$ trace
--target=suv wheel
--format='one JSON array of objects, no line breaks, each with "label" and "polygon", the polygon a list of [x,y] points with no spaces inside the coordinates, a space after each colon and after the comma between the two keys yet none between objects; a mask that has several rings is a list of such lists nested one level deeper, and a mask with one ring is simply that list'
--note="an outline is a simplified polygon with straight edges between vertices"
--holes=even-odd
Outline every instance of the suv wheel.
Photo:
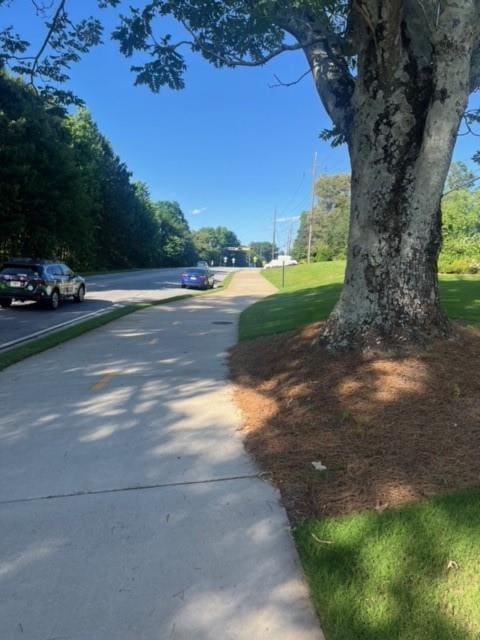
[{"label": "suv wheel", "polygon": [[12,299],[7,299],[9,298],[1,300],[0,301],[0,305],[2,308],[6,308],[10,307],[12,303]]},{"label": "suv wheel", "polygon": [[57,290],[54,290],[52,293],[48,303],[49,308],[55,310],[58,308],[59,304],[59,294]]},{"label": "suv wheel", "polygon": [[85,287],[82,285],[80,285],[78,289],[77,293],[74,297],[75,302],[79,303],[83,302],[85,295]]}]

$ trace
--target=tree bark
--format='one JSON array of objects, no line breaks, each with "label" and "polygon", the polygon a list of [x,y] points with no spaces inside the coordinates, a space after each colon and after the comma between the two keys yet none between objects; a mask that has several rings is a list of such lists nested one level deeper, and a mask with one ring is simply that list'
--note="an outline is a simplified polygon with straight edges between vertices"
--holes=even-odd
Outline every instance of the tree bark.
[{"label": "tree bark", "polygon": [[[352,200],[346,276],[341,298],[327,322],[324,337],[329,347],[336,349],[395,343],[420,342],[449,333],[449,323],[438,301],[437,261],[441,245],[441,197],[461,119],[466,107],[470,88],[472,50],[477,40],[478,5],[470,0],[453,2],[429,25],[427,15],[407,11],[409,4],[393,0],[388,3],[363,0],[364,21],[355,87],[351,103],[352,125],[348,138],[352,170]],[[416,40],[415,31],[421,18],[428,22],[423,27],[431,30],[427,43]]]}]

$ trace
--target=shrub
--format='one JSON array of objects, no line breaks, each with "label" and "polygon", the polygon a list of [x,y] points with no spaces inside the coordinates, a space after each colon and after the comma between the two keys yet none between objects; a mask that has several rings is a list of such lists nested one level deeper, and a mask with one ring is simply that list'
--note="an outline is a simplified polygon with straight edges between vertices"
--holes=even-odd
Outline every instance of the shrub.
[{"label": "shrub", "polygon": [[447,236],[444,240],[443,246],[439,262],[439,271],[443,273],[480,273],[480,234],[475,234],[470,236],[456,236],[458,237]]},{"label": "shrub", "polygon": [[444,273],[460,274],[464,273],[475,274],[480,273],[480,256],[459,258],[453,258],[447,255],[448,256],[441,256],[439,263],[439,272]]},{"label": "shrub", "polygon": [[318,243],[315,248],[314,253],[314,258],[315,262],[320,262],[329,261],[333,260],[334,256],[334,252],[330,246],[324,243]]}]

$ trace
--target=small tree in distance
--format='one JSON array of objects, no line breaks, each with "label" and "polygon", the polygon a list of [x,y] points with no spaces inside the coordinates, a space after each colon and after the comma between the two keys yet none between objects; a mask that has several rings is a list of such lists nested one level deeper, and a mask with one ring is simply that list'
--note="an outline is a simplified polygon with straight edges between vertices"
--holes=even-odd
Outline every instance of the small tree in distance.
[{"label": "small tree in distance", "polygon": [[210,265],[212,261],[216,265],[222,265],[226,247],[240,247],[240,242],[235,233],[225,227],[203,227],[193,233],[193,241],[199,258],[207,261]]}]

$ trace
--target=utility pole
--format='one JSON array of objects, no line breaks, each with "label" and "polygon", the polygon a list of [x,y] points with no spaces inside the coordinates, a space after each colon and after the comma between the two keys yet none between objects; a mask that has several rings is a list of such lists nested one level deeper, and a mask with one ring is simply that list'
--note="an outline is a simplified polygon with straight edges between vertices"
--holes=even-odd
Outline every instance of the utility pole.
[{"label": "utility pole", "polygon": [[313,228],[314,209],[315,203],[315,186],[316,174],[317,156],[317,152],[315,152],[314,156],[312,174],[312,202],[310,215],[309,220],[308,244],[307,251],[307,263],[310,263],[311,259],[311,251]]},{"label": "utility pole", "polygon": [[290,255],[291,255],[292,234],[293,230],[293,223],[291,223],[288,230],[287,241],[287,254]]},{"label": "utility pole", "polygon": [[276,233],[276,226],[277,212],[275,208],[273,219],[273,231],[272,250],[272,260],[276,259],[275,258],[275,253]]}]

